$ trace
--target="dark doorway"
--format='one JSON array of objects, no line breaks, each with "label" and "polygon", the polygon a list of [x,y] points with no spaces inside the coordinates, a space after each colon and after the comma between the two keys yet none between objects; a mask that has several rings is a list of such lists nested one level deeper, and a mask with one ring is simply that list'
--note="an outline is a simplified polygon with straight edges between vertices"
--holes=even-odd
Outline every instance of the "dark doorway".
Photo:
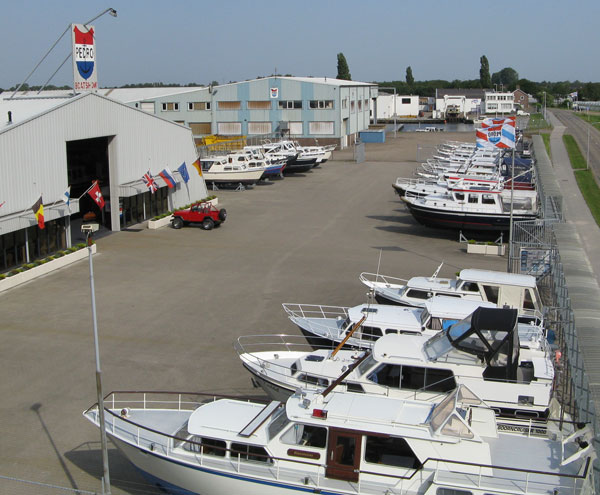
[{"label": "dark doorway", "polygon": [[[106,202],[110,202],[108,144],[111,136],[79,140],[66,142],[67,156],[67,164],[68,182],[71,187],[71,198],[78,198],[91,186],[93,181],[98,180],[103,195]],[[87,214],[95,214],[98,222],[110,229],[110,214],[100,210],[95,202],[86,194],[80,200],[80,213],[72,215],[75,219]]]},{"label": "dark doorway", "polygon": [[329,434],[327,458],[326,477],[354,482],[358,481],[359,477],[358,469],[360,464],[362,435],[358,433],[347,430],[330,429]]}]

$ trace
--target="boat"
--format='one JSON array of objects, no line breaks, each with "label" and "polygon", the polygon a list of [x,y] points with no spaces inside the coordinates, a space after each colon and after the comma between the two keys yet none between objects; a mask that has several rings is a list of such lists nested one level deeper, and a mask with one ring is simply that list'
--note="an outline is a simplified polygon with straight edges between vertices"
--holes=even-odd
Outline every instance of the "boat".
[{"label": "boat", "polygon": [[276,177],[283,178],[283,172],[288,161],[282,157],[278,157],[274,155],[268,156],[264,154],[261,146],[245,146],[242,151],[244,153],[254,160],[258,160],[263,162],[264,172],[261,179],[270,179]]},{"label": "boat", "polygon": [[271,339],[264,335],[239,337],[236,346],[239,357],[253,379],[272,399],[285,400],[297,389],[324,390],[345,372],[344,380],[337,387],[349,392],[428,400],[437,400],[440,394],[449,392],[459,385],[466,385],[503,418],[547,419],[550,411],[554,374],[553,360],[542,328],[517,323],[517,310],[511,309],[480,307],[466,318],[442,330],[434,336],[387,334],[378,339],[370,351],[334,349],[305,350],[299,341],[291,336],[274,335]]},{"label": "boat", "polygon": [[426,307],[427,301],[438,296],[444,296],[475,301],[485,301],[495,304],[499,307],[507,306],[518,309],[521,321],[526,321],[540,319],[544,311],[543,304],[537,286],[535,277],[529,275],[477,269],[464,269],[459,272],[457,278],[437,277],[444,263],[441,263],[431,277],[417,276],[407,280],[391,276],[364,272],[360,274],[359,280],[371,290],[376,301],[381,304],[395,304],[416,307]]},{"label": "boat", "polygon": [[[211,495],[233,494],[256,495],[278,495],[302,492],[335,495],[461,495],[522,494],[527,495],[558,494],[589,495],[593,494],[593,431],[589,425],[555,422],[544,432],[535,429],[507,432],[498,427],[494,411],[463,385],[434,402],[341,392],[330,387],[322,393],[300,390],[284,402],[183,393],[112,392],[106,397],[104,410],[106,434],[138,471],[161,489],[176,493]],[[82,413],[93,425],[100,426],[99,409],[97,403]]]},{"label": "boat", "polygon": [[454,323],[468,316],[480,306],[496,307],[495,304],[479,301],[439,296],[426,301],[424,308],[419,308],[366,303],[352,307],[348,307],[285,303],[282,305],[290,320],[298,327],[309,343],[316,349],[328,347],[332,348],[343,342],[346,348],[371,348],[376,340],[385,335],[391,334],[418,335],[423,334],[433,336],[450,323]]},{"label": "boat", "polygon": [[[207,183],[254,185],[261,178],[264,172],[264,167],[260,166],[251,167],[246,158],[235,162],[232,156],[211,157],[203,158],[201,160],[202,176]],[[242,158],[241,155],[236,158]]]},{"label": "boat", "polygon": [[[488,190],[473,186],[463,184],[459,186],[449,187],[445,193],[427,195],[423,197],[402,197],[413,217],[420,223],[429,227],[457,229],[471,231],[509,231],[511,216],[514,222],[521,221],[534,220],[538,218],[537,197],[536,191],[519,190],[517,194],[510,190]],[[512,211],[511,215],[511,195],[512,197]]]},{"label": "boat", "polygon": [[296,148],[295,142],[291,141],[283,140],[276,142],[271,142],[267,140],[262,144],[264,152],[267,156],[272,155],[279,157],[285,157],[287,163],[284,172],[287,173],[297,173],[309,171],[314,167],[321,154],[311,153],[304,153]]}]

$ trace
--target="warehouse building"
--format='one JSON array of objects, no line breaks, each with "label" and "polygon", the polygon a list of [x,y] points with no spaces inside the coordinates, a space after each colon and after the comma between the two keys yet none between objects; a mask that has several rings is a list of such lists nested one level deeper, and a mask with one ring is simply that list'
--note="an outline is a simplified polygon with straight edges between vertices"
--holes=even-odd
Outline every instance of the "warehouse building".
[{"label": "warehouse building", "polygon": [[[72,235],[71,219],[78,220],[85,214],[96,219],[104,228],[114,231],[207,196],[205,183],[191,165],[197,156],[190,129],[94,93],[50,98],[9,98],[0,99],[0,165],[3,171],[3,179],[0,184],[0,272],[70,246]],[[45,228],[39,229],[32,207],[41,195],[43,203]],[[94,181],[98,182],[105,204],[101,210],[87,191]],[[177,185],[171,189],[158,174],[165,166],[173,170]],[[152,195],[141,178],[149,169],[159,189]],[[185,162],[189,171],[189,181],[185,184],[177,170]],[[68,205],[62,198],[70,186],[70,200]]]},{"label": "warehouse building", "polygon": [[[371,117],[380,120],[387,120],[395,118],[416,118],[419,114],[420,99],[418,95],[398,95],[379,93],[377,99],[372,101],[371,108]],[[376,110],[376,116],[373,115]]]},{"label": "warehouse building", "polygon": [[142,110],[190,127],[198,144],[203,136],[214,134],[225,136],[256,136],[275,135],[293,139],[303,144],[337,144],[344,147],[354,142],[360,131],[368,129],[370,100],[377,97],[377,84],[324,78],[275,76],[217,86],[194,88],[173,88],[170,93],[152,96],[154,88],[149,88],[146,97],[137,90],[120,89],[108,90],[107,95]]}]

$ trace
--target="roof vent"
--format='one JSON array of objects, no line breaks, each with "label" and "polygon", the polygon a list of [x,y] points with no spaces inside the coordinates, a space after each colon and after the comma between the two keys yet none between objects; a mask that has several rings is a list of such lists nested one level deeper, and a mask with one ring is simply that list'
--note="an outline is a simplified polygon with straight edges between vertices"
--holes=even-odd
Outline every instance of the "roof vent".
[{"label": "roof vent", "polygon": [[12,122],[12,112],[10,111],[8,111],[8,124],[11,124]]}]

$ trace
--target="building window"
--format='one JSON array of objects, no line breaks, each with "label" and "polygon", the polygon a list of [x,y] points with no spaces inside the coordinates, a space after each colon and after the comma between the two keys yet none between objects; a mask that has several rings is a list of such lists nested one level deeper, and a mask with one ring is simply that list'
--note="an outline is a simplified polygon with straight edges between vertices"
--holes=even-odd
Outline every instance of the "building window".
[{"label": "building window", "polygon": [[191,128],[193,136],[194,135],[207,135],[211,134],[211,123],[194,123],[190,122],[189,127]]},{"label": "building window", "polygon": [[239,101],[218,101],[218,109],[223,110],[237,110],[241,109],[241,102]]},{"label": "building window", "polygon": [[248,134],[251,135],[270,134],[272,131],[272,122],[248,122]]},{"label": "building window", "polygon": [[155,109],[154,102],[141,102],[141,107],[139,108],[143,111],[150,113],[154,113],[154,107]]},{"label": "building window", "polygon": [[241,135],[241,122],[219,122],[218,125],[218,134],[223,135]]},{"label": "building window", "polygon": [[269,100],[265,101],[248,101],[247,104],[247,108],[253,110],[251,109],[264,110],[270,110],[271,108],[271,102],[272,101]]},{"label": "building window", "polygon": [[289,132],[290,136],[298,136],[303,135],[303,122],[289,122]]},{"label": "building window", "polygon": [[411,99],[409,98],[402,98],[401,103],[404,105],[409,104],[411,103]]},{"label": "building window", "polygon": [[342,101],[342,109],[347,109],[347,102],[348,102],[347,98],[344,98]]},{"label": "building window", "polygon": [[351,113],[354,113],[355,111],[355,101],[351,101]]},{"label": "building window", "polygon": [[358,110],[359,112],[362,111],[362,100],[358,100]]},{"label": "building window", "polygon": [[281,109],[302,109],[302,101],[300,100],[284,100],[278,102],[278,108]]},{"label": "building window", "polygon": [[368,99],[365,99],[364,101],[364,105],[365,111],[368,107],[369,109],[369,104]]},{"label": "building window", "polygon": [[210,102],[188,102],[188,109],[189,111],[210,110]]},{"label": "building window", "polygon": [[312,109],[333,109],[333,100],[310,100],[309,104],[309,108]]},{"label": "building window", "polygon": [[164,102],[166,103],[162,103],[162,110],[165,111],[179,111],[179,103],[177,102]]},{"label": "building window", "polygon": [[321,122],[315,121],[317,122],[309,122],[309,133],[312,135],[334,135],[334,122]]}]

